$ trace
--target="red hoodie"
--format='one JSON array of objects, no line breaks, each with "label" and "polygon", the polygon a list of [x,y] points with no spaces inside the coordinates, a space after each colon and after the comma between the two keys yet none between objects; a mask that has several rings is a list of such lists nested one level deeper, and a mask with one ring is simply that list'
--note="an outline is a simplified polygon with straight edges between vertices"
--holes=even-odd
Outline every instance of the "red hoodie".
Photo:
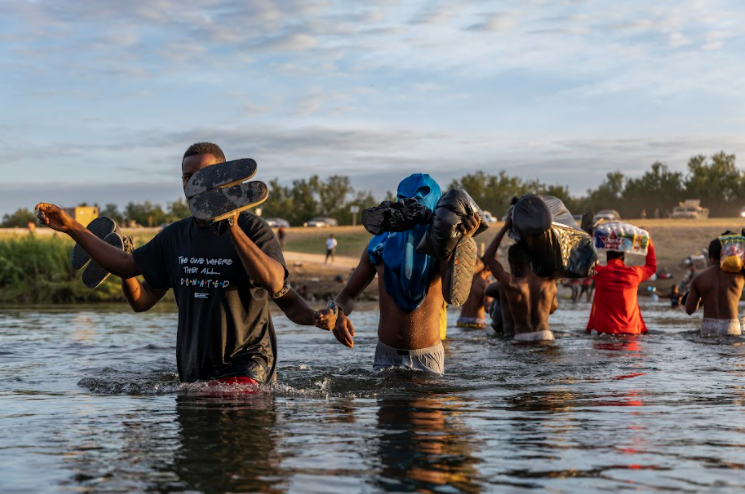
[{"label": "red hoodie", "polygon": [[646,333],[647,329],[640,312],[637,299],[638,285],[656,273],[657,267],[654,247],[650,239],[645,265],[633,267],[627,266],[620,260],[609,260],[606,266],[596,266],[596,273],[593,277],[596,287],[592,308],[586,331],[596,330],[600,333],[623,334],[635,334]]}]

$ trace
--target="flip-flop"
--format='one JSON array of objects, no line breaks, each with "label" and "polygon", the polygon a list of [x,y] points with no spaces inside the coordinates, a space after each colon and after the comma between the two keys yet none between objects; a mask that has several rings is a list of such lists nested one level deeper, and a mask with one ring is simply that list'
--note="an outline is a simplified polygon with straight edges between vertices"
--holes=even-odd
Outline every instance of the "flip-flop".
[{"label": "flip-flop", "polygon": [[[86,287],[92,289],[96,288],[107,279],[110,273],[99,265],[96,261],[92,260],[83,273],[82,280]],[[103,240],[113,246],[130,253],[133,251],[134,244],[131,236],[123,236],[117,227],[115,231],[106,236]]]},{"label": "flip-flop", "polygon": [[[267,199],[269,194],[268,187],[262,182],[254,181],[226,187],[215,188],[200,193],[189,199],[189,207],[192,214],[197,219],[215,222],[230,217],[234,214],[259,205]],[[223,166],[221,165],[214,165],[208,168]]]},{"label": "flip-flop", "polygon": [[252,159],[239,159],[204,167],[192,176],[186,186],[185,193],[187,200],[191,200],[195,196],[210,190],[237,185],[247,181],[254,176],[257,170],[257,163]]},{"label": "flip-flop", "polygon": [[[98,217],[90,222],[86,228],[99,238],[103,239],[109,234],[113,232],[118,228],[115,222],[111,219],[107,217]],[[70,256],[70,262],[74,270],[81,270],[91,258],[88,254],[80,245],[76,244]]]},{"label": "flip-flop", "polygon": [[456,306],[462,306],[468,298],[472,284],[473,278],[474,266],[477,256],[477,245],[473,238],[469,237],[460,241],[456,247],[449,262],[451,275],[450,292],[449,300],[446,300],[447,303]]}]

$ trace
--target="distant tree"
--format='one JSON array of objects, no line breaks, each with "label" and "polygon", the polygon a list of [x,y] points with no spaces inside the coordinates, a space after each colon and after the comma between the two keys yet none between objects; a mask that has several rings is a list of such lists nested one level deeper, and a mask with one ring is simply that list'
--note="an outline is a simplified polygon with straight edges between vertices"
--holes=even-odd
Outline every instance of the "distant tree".
[{"label": "distant tree", "polygon": [[461,188],[467,191],[481,208],[489,211],[496,216],[500,217],[506,212],[513,197],[522,195],[528,191],[529,187],[518,177],[509,177],[503,169],[496,175],[487,174],[481,171],[465,175],[459,179],[451,182],[449,188]]},{"label": "distant tree", "polygon": [[673,208],[684,198],[685,192],[683,184],[683,174],[679,172],[671,172],[666,165],[656,161],[648,171],[638,178],[628,178],[622,195],[625,209],[624,213],[626,216],[637,217],[644,208],[650,217],[657,208],[662,213]]},{"label": "distant tree", "polygon": [[339,223],[348,225],[352,225],[352,214],[349,209],[353,206],[356,206],[360,209],[356,216],[357,224],[361,224],[361,212],[364,210],[378,205],[379,201],[375,198],[371,192],[358,191],[353,196],[335,216]]},{"label": "distant tree", "polygon": [[124,220],[124,216],[122,214],[119,210],[117,205],[112,203],[108,203],[104,208],[99,211],[99,216],[108,217],[120,224],[123,224]]},{"label": "distant tree", "polygon": [[736,158],[734,154],[727,154],[723,150],[711,157],[710,163],[704,155],[698,155],[691,158],[688,163],[688,173],[684,181],[686,199],[700,199],[703,207],[709,208],[712,216],[728,216],[736,213],[742,205],[740,204],[745,198],[743,194],[743,172],[736,168]]},{"label": "distant tree", "polygon": [[319,179],[317,175],[313,175],[309,180],[303,179],[294,180],[291,190],[291,196],[293,207],[294,217],[293,224],[301,224],[320,214],[317,201],[315,197],[315,193]]},{"label": "distant tree", "polygon": [[135,221],[138,225],[153,227],[168,222],[168,215],[165,213],[160,205],[153,204],[149,201],[144,202],[139,204],[138,203],[130,202],[125,209],[125,215],[128,220]]},{"label": "distant tree", "polygon": [[591,209],[595,212],[602,209],[613,209],[617,210],[622,209],[622,200],[624,188],[625,176],[619,171],[607,173],[606,177],[597,188],[588,190],[588,194],[586,200],[587,207]]},{"label": "distant tree", "polygon": [[297,216],[294,205],[291,188],[280,184],[279,180],[275,178],[269,182],[269,197],[262,206],[264,218],[278,217],[285,219],[292,225],[298,224]]},{"label": "distant tree", "polygon": [[318,197],[318,209],[322,216],[334,217],[341,212],[346,205],[346,199],[348,195],[353,193],[353,188],[351,187],[349,177],[340,175],[333,175],[324,181],[319,180],[315,182],[315,186]]},{"label": "distant tree", "polygon": [[36,222],[36,215],[27,208],[18,208],[13,214],[3,214],[2,227],[11,228],[25,228],[29,222]]},{"label": "distant tree", "polygon": [[191,212],[189,208],[188,203],[181,197],[175,201],[168,203],[168,216],[167,221],[174,222],[182,219],[191,216]]}]

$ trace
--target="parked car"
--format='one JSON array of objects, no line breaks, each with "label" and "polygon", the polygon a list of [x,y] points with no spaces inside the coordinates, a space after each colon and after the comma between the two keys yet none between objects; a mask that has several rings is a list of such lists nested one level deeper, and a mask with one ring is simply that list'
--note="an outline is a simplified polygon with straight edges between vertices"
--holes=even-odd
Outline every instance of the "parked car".
[{"label": "parked car", "polygon": [[497,219],[488,211],[482,211],[481,220],[488,224],[489,224],[497,222]]},{"label": "parked car", "polygon": [[289,222],[287,220],[280,218],[266,218],[265,220],[268,225],[272,228],[278,228],[281,226],[286,227],[284,228],[289,228],[290,226]]},{"label": "parked car", "polygon": [[670,217],[674,219],[707,219],[709,214],[709,210],[700,206],[700,200],[690,200],[690,199],[683,202],[680,202],[678,206],[674,208]]},{"label": "parked car", "polygon": [[742,207],[740,211],[740,215],[741,217],[745,217],[745,207]]},{"label": "parked car", "polygon": [[602,220],[609,221],[621,221],[621,215],[617,211],[613,210],[600,210],[594,215],[593,219],[593,223],[597,223],[597,222]]},{"label": "parked car", "polygon": [[338,223],[336,219],[332,218],[316,217],[307,222],[304,223],[303,226],[308,227],[327,227],[338,226]]}]

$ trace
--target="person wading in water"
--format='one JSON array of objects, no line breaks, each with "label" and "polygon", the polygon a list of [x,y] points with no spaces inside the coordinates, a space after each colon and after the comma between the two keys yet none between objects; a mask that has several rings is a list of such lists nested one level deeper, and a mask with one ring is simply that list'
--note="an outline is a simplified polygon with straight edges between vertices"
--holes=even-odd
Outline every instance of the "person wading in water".
[{"label": "person wading in water", "polygon": [[[226,235],[217,235],[212,225],[191,217],[175,222],[164,229],[149,242],[130,254],[116,248],[101,240],[54,204],[40,203],[37,207],[39,221],[57,231],[65,233],[78,243],[102,268],[123,279],[122,286],[126,299],[136,312],[150,310],[172,287],[178,304],[177,363],[181,381],[213,380],[231,384],[262,384],[276,380],[276,338],[268,306],[269,296],[281,297],[291,294],[286,301],[300,309],[296,317],[312,324],[312,313],[303,300],[290,290],[286,281],[288,274],[280,248],[272,231],[264,221],[249,212],[236,213]],[[193,174],[207,166],[218,166],[226,160],[222,150],[213,143],[197,143],[188,148],[183,157],[181,166],[184,189]],[[136,279],[141,274],[145,281]]]}]

